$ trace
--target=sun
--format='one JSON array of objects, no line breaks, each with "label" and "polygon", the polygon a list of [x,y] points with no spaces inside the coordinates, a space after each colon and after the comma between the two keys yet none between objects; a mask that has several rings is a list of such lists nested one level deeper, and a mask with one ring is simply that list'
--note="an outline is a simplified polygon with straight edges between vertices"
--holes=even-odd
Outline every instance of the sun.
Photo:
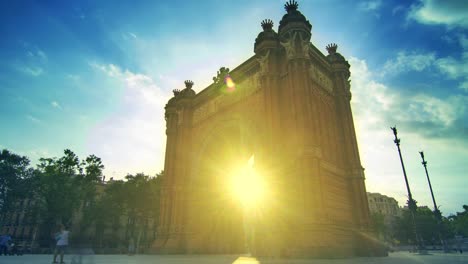
[{"label": "sun", "polygon": [[230,188],[233,195],[236,199],[238,199],[245,208],[252,208],[257,206],[263,202],[265,197],[266,189],[265,182],[261,177],[254,169],[254,156],[252,155],[247,164],[238,169],[231,177]]}]

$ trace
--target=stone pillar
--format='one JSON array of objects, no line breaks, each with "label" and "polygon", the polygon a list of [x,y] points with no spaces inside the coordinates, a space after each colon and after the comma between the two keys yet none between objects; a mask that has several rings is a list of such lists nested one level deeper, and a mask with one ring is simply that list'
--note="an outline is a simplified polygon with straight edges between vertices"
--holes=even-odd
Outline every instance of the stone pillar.
[{"label": "stone pillar", "polygon": [[333,64],[334,78],[336,93],[337,120],[338,124],[340,142],[343,148],[342,164],[348,173],[348,178],[349,182],[354,215],[354,221],[357,228],[367,228],[369,224],[369,212],[365,187],[364,182],[364,172],[360,160],[354,125],[350,103],[351,97],[350,87],[348,79],[350,74],[348,68],[345,64]]},{"label": "stone pillar", "polygon": [[157,229],[157,239],[153,246],[153,250],[160,251],[165,247],[170,235],[172,209],[173,195],[172,188],[174,179],[176,159],[176,152],[178,128],[177,125],[178,121],[178,117],[175,104],[175,97],[168,102],[165,108],[166,130],[166,134],[167,138],[166,143],[165,161],[164,168],[164,174],[162,182],[160,197],[160,216],[159,225]]},{"label": "stone pillar", "polygon": [[161,211],[159,231],[159,237],[156,242],[154,248],[160,252],[165,253],[183,253],[185,250],[185,236],[184,234],[186,221],[185,217],[187,204],[188,194],[187,182],[190,164],[191,146],[192,103],[195,93],[192,89],[193,81],[185,81],[186,88],[181,91],[175,89],[174,93],[175,97],[171,99],[166,106],[167,136],[165,170],[161,192]]},{"label": "stone pillar", "polygon": [[343,147],[343,154],[341,158],[341,164],[346,170],[353,216],[354,228],[353,226],[355,245],[355,254],[368,256],[373,255],[383,256],[387,254],[385,248],[381,245],[375,242],[369,228],[370,220],[370,216],[364,180],[364,170],[361,164],[359,154],[354,125],[350,103],[351,97],[349,80],[350,75],[348,62],[338,53],[336,53],[336,44],[327,46],[329,53],[327,57],[331,63],[336,94],[337,122],[339,138],[340,143]]}]

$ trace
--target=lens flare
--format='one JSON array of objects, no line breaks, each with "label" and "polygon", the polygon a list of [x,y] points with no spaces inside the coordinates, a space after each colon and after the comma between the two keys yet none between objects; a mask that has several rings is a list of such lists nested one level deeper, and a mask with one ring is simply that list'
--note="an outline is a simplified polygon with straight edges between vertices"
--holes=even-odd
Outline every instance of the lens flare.
[{"label": "lens flare", "polygon": [[232,175],[231,180],[231,189],[233,196],[240,201],[242,205],[246,208],[250,208],[258,206],[264,199],[266,190],[265,183],[258,173],[254,169],[254,155],[252,155],[248,161],[247,164],[240,168]]},{"label": "lens flare", "polygon": [[235,84],[231,77],[229,76],[231,75],[227,75],[224,80],[227,87],[227,91],[229,92],[233,92],[235,89]]}]

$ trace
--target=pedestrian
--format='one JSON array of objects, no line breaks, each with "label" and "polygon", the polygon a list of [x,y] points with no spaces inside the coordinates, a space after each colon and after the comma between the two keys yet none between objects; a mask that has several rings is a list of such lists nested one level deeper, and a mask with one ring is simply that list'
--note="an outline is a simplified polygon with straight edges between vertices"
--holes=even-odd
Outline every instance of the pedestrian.
[{"label": "pedestrian", "polygon": [[1,236],[0,237],[0,255],[3,254],[6,256],[8,253],[8,248],[10,243],[12,239],[10,235],[6,234]]},{"label": "pedestrian", "polygon": [[463,245],[463,238],[462,236],[457,234],[456,236],[455,234],[455,239],[457,246],[457,252],[458,250],[461,255],[463,252],[462,243]]},{"label": "pedestrian", "polygon": [[135,250],[135,243],[133,237],[131,237],[129,241],[128,250],[128,255],[132,256],[133,254],[134,256]]},{"label": "pedestrian", "polygon": [[60,231],[55,235],[56,243],[56,247],[54,253],[53,263],[58,263],[56,260],[58,255],[60,254],[60,262],[61,264],[65,263],[63,260],[65,252],[66,249],[68,245],[69,235],[70,232],[67,230],[63,224],[59,225]]}]

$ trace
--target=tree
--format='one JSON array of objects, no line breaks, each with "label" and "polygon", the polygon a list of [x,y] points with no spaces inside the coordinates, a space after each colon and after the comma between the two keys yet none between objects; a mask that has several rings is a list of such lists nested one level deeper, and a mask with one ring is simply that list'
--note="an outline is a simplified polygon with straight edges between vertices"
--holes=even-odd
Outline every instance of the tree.
[{"label": "tree", "polygon": [[26,198],[30,195],[29,189],[34,173],[33,169],[29,166],[31,161],[25,156],[21,156],[11,152],[6,149],[0,150],[0,222],[0,226],[3,226],[3,222],[7,212],[20,200]]},{"label": "tree", "polygon": [[416,222],[418,230],[418,233],[425,243],[427,245],[434,243],[439,243],[439,230],[438,221],[435,217],[434,212],[427,207],[418,207],[417,212],[415,216],[416,218]]},{"label": "tree", "polygon": [[387,231],[388,233],[388,227],[386,227],[385,222],[385,216],[381,213],[372,213],[371,216],[371,221],[373,228],[377,234],[380,240],[386,240],[388,237]]},{"label": "tree", "polygon": [[460,236],[468,237],[468,205],[463,205],[463,207],[464,211],[460,212],[458,212],[454,215],[449,216],[449,220],[451,228],[455,234],[462,235]]},{"label": "tree", "polygon": [[37,192],[40,203],[38,205],[42,221],[41,225],[42,237],[45,240],[51,233],[54,227],[59,223],[71,226],[74,214],[81,206],[86,210],[87,206],[94,201],[95,193],[95,185],[99,182],[102,175],[103,166],[100,158],[92,155],[81,161],[77,155],[67,148],[61,158],[41,158],[38,167],[36,175],[37,179]]},{"label": "tree", "polygon": [[[117,247],[119,243],[118,234],[121,227],[120,220],[122,215],[126,215],[126,195],[125,182],[121,180],[116,181],[111,181],[102,186],[104,189],[102,194],[96,196],[95,202],[90,205],[88,210],[86,210],[81,223],[83,234],[87,227],[94,227],[93,241],[94,247],[102,248],[105,243],[113,247]],[[111,228],[111,237],[109,238],[104,237],[104,230]]]},{"label": "tree", "polygon": [[[426,245],[433,243],[440,244],[440,238],[446,239],[449,236],[450,232],[447,227],[448,219],[442,216],[442,222],[439,224],[437,219],[434,214],[428,207],[422,206],[423,207],[418,207],[415,216],[415,220],[416,226],[418,233],[419,238],[423,239]],[[414,229],[411,215],[409,210],[404,210],[401,218],[397,219],[397,230],[396,228],[395,238],[402,242],[403,244],[408,243],[414,243]],[[441,233],[442,237],[439,237]]]},{"label": "tree", "polygon": [[127,175],[126,178],[127,192],[128,196],[127,203],[129,223],[127,227],[127,236],[136,239],[137,249],[141,247],[142,244],[145,249],[151,241],[155,239],[154,233],[152,237],[148,236],[149,225],[153,223],[153,231],[155,228],[155,223],[159,217],[160,185],[163,172],[162,172],[155,177],[150,177],[141,173],[134,175]]},{"label": "tree", "polygon": [[[147,248],[155,238],[155,233],[152,234],[148,232],[151,229],[155,230],[159,217],[159,203],[160,185],[162,172],[153,177],[140,173],[133,175],[129,174],[125,177],[125,181],[121,180],[115,180],[107,182],[103,187],[103,192],[96,199],[85,215],[83,224],[89,227],[94,226],[94,246],[97,248],[103,248],[107,246],[116,247],[119,245],[126,245],[131,238],[135,239],[138,248]],[[124,230],[124,236],[119,239],[118,234],[120,230]],[[112,230],[109,235],[105,230]],[[123,224],[121,218],[126,218]]]}]

